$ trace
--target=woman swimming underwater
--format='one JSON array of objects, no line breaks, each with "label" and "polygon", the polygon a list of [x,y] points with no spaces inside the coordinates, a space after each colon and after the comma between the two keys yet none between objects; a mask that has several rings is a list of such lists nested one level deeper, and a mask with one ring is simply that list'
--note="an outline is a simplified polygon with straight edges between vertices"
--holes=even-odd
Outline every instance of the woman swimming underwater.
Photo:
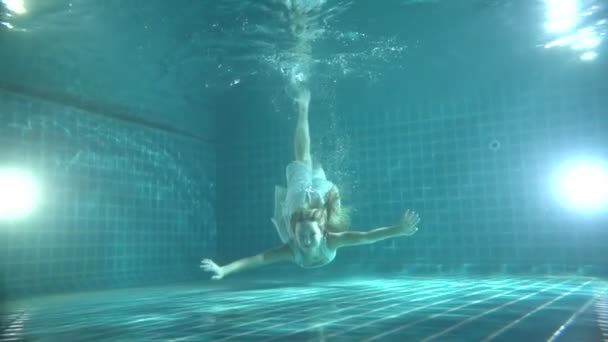
[{"label": "woman swimming underwater", "polygon": [[322,267],[333,261],[339,248],[373,243],[389,238],[414,235],[418,229],[419,217],[414,211],[406,210],[399,222],[392,226],[382,227],[364,231],[350,231],[347,216],[341,206],[339,191],[335,184],[328,180],[323,169],[311,160],[308,112],[311,95],[309,89],[301,89],[298,94],[296,100],[299,112],[294,137],[294,147],[295,159],[286,168],[287,188],[275,187],[275,212],[272,221],[279,234],[283,244],[277,247],[253,256],[237,260],[223,266],[218,265],[210,259],[202,259],[200,266],[204,271],[213,273],[212,279],[221,279],[228,275],[245,270],[284,261],[291,261],[304,268]]}]

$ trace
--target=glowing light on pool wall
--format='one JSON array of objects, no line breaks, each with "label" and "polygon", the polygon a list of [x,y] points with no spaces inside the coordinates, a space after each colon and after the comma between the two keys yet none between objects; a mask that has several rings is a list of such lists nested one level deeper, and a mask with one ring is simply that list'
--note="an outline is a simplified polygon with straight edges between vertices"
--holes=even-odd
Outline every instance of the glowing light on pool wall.
[{"label": "glowing light on pool wall", "polygon": [[40,200],[40,188],[34,176],[28,171],[16,168],[0,168],[0,220],[14,220],[24,218],[31,214],[39,204]]},{"label": "glowing light on pool wall", "polygon": [[608,209],[608,167],[605,161],[593,159],[586,159],[573,161],[566,163],[557,169],[552,179],[552,188],[558,200],[568,208],[583,212],[596,212]]}]

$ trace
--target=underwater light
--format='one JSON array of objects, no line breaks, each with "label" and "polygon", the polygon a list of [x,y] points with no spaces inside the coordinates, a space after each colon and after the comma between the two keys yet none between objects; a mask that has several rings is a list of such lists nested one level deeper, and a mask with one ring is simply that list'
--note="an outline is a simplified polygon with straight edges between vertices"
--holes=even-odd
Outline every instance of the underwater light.
[{"label": "underwater light", "polygon": [[582,161],[571,162],[561,167],[556,173],[554,179],[554,190],[562,202],[567,206],[573,209],[587,212],[600,210],[608,208],[608,166],[604,162],[597,160],[580,160]]},{"label": "underwater light", "polygon": [[22,170],[5,168],[7,169],[0,169],[0,220],[7,220],[18,219],[28,215],[37,206],[39,199],[39,189],[33,176],[29,172]]},{"label": "underwater light", "polygon": [[2,0],[2,2],[6,7],[9,10],[14,13],[19,14],[24,14],[26,11],[23,0]]},{"label": "underwater light", "polygon": [[592,60],[596,58],[597,57],[597,53],[593,52],[587,52],[583,54],[582,53],[581,58],[580,56],[581,60]]},{"label": "underwater light", "polygon": [[579,14],[579,5],[577,0],[545,0],[547,7],[547,15],[548,21],[544,24],[547,31],[555,33],[567,33],[577,26]]}]

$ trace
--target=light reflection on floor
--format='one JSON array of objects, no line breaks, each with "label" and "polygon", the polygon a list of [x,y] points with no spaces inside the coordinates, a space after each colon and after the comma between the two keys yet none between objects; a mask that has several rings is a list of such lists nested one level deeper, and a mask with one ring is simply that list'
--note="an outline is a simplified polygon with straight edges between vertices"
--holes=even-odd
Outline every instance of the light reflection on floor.
[{"label": "light reflection on floor", "polygon": [[267,281],[239,278],[218,282],[202,282],[184,285],[96,292],[40,298],[11,304],[2,318],[0,341],[300,341],[481,341],[485,340],[508,341],[604,341],[608,338],[607,313],[608,281],[590,278],[431,278],[393,277],[305,281]]}]

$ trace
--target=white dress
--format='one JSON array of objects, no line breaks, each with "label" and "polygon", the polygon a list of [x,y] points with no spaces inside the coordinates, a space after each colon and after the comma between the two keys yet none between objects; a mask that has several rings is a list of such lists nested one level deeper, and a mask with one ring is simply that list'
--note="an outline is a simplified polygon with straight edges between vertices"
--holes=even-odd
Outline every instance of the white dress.
[{"label": "white dress", "polygon": [[309,203],[316,208],[321,208],[324,204],[324,199],[327,193],[333,188],[334,184],[326,179],[326,176],[322,168],[316,168],[313,170],[311,164],[303,161],[293,161],[286,168],[287,188],[279,186],[275,186],[275,203],[274,214],[271,219],[279,235],[282,242],[290,245],[294,254],[294,258],[297,264],[303,267],[320,267],[332,261],[335,256],[335,251],[331,251],[327,248],[325,235],[323,238],[319,251],[322,257],[321,260],[309,261],[307,256],[301,254],[301,250],[296,246],[294,237],[289,227],[290,217],[297,209]]}]

